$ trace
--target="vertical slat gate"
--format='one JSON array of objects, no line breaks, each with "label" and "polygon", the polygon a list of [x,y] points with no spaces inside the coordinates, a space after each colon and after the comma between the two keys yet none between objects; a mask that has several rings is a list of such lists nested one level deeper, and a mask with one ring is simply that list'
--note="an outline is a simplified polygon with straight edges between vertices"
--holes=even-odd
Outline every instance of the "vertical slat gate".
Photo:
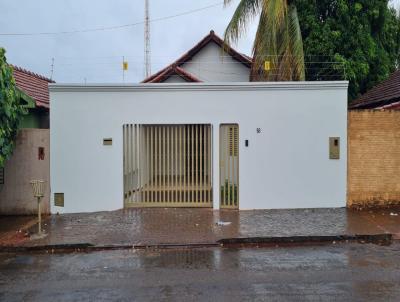
[{"label": "vertical slat gate", "polygon": [[239,126],[236,124],[220,125],[220,204],[221,208],[238,209],[239,205]]},{"label": "vertical slat gate", "polygon": [[212,207],[211,142],[211,125],[201,124],[179,125],[154,125],[128,124],[123,126],[123,167],[124,201],[125,207]]}]

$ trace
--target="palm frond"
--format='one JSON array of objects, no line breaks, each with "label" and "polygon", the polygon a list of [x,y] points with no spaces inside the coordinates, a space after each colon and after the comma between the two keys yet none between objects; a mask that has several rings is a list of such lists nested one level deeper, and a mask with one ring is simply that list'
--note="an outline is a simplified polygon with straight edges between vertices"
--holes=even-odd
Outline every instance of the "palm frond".
[{"label": "palm frond", "polygon": [[287,0],[263,0],[263,10],[268,13],[269,17],[270,15],[269,21],[273,23],[274,26],[278,27],[282,27],[282,25],[285,21],[287,15],[288,9]]},{"label": "palm frond", "polygon": [[293,72],[294,80],[305,81],[305,68],[304,55],[303,44],[300,25],[299,26],[299,22],[296,5],[291,4],[289,8],[288,20],[289,24],[289,35],[291,44],[291,48],[292,56],[291,65],[293,68]]},{"label": "palm frond", "polygon": [[[227,45],[235,44],[246,30],[248,24],[260,11],[260,0],[241,0],[232,17],[232,18],[227,27],[224,34],[224,40]],[[225,5],[229,4],[232,0],[224,0]]]},{"label": "palm frond", "polygon": [[[276,27],[271,27],[266,24],[270,24],[268,20],[269,16],[267,12],[263,9],[262,9],[256,34],[253,46],[253,61],[251,75],[251,80],[256,81],[263,80],[269,78],[273,74],[277,67],[278,63],[278,58],[275,54],[277,53],[276,33]],[[271,71],[264,71],[264,65],[265,61],[270,61]]]},{"label": "palm frond", "polygon": [[[241,0],[225,32],[224,38],[228,46],[232,42],[236,43],[241,36],[246,30],[247,24],[258,14],[260,14],[258,26],[253,46],[253,61],[251,73],[251,81],[280,81],[305,80],[305,75],[304,58],[302,38],[297,11],[295,4],[288,0]],[[271,66],[270,70],[264,70],[264,65],[267,60]],[[225,5],[229,4],[233,0],[224,0]]]}]

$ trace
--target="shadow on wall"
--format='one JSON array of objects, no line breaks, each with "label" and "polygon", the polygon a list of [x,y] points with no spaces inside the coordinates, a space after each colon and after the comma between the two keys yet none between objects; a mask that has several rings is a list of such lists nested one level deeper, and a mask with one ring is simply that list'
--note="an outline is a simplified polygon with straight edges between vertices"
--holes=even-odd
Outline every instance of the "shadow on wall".
[{"label": "shadow on wall", "polygon": [[49,152],[50,144],[50,134],[49,129],[21,129],[18,133],[16,140],[15,148],[12,156],[6,163],[3,173],[3,184],[0,184],[0,215],[29,215],[37,213],[37,201],[33,195],[30,181],[34,179],[45,180],[45,193],[42,202],[43,213],[50,213],[50,177],[50,156]]}]

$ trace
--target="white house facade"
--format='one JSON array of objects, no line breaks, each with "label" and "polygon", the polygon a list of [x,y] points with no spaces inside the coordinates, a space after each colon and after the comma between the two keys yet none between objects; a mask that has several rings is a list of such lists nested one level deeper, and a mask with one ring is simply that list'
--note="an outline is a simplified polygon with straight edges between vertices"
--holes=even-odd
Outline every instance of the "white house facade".
[{"label": "white house facade", "polygon": [[347,82],[286,82],[244,83],[178,83],[123,85],[81,85],[53,84],[49,86],[52,105],[51,116],[51,211],[61,213],[112,210],[129,207],[201,207],[239,209],[346,207],[347,101]]}]

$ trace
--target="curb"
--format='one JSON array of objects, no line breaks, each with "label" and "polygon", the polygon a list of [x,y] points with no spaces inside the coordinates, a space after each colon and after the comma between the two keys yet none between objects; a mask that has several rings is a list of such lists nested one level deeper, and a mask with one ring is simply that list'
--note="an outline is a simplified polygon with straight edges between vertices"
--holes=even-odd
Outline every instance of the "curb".
[{"label": "curb", "polygon": [[57,253],[80,252],[92,252],[96,251],[119,250],[135,250],[158,249],[186,249],[203,248],[220,247],[220,244],[216,243],[201,243],[179,244],[162,244],[128,245],[96,245],[89,243],[79,243],[75,244],[64,244],[48,245],[26,246],[0,246],[0,253],[12,253],[35,252]]},{"label": "curb", "polygon": [[232,248],[271,247],[298,246],[315,246],[329,244],[354,242],[363,243],[370,243],[382,245],[390,245],[393,240],[393,234],[375,234],[373,235],[349,235],[327,236],[300,236],[278,237],[257,237],[231,238],[221,239],[214,243],[165,244],[113,245],[96,245],[89,243],[57,244],[53,245],[21,246],[0,246],[0,253],[8,253],[38,252],[55,253],[82,252],[88,252],[112,250],[135,250],[158,249],[186,249],[219,247],[224,248]]},{"label": "curb", "polygon": [[78,243],[76,244],[64,244],[48,245],[26,246],[0,246],[0,252],[8,253],[13,252],[19,253],[24,252],[40,252],[47,251],[45,252],[53,251],[66,252],[71,251],[82,251],[92,247],[96,247],[92,244],[88,243]]},{"label": "curb", "polygon": [[314,245],[333,244],[341,242],[347,242],[370,243],[383,245],[390,244],[393,240],[393,234],[374,234],[372,235],[348,235],[326,236],[300,236],[278,237],[258,237],[236,238],[230,238],[218,240],[219,244],[224,247],[232,247],[243,246],[247,247],[256,246],[261,246],[265,247],[272,246],[289,246]]}]

